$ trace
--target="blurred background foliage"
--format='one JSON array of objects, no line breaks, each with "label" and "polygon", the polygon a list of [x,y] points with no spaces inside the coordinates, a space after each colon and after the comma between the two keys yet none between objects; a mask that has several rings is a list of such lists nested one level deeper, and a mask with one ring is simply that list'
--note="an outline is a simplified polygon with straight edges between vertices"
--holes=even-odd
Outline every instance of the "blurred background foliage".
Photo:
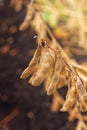
[{"label": "blurred background foliage", "polygon": [[[86,61],[86,57],[84,61],[83,59],[87,54],[87,0],[53,0],[36,0],[34,5],[36,9],[40,11],[44,19],[49,26],[52,30],[55,36],[62,46],[69,57],[77,59],[79,61],[78,59],[80,59],[79,56],[83,57],[81,61],[82,63]],[[75,58],[76,55],[78,58]]]},{"label": "blurred background foliage", "polygon": [[87,49],[87,0],[55,0],[36,0],[35,8],[40,11],[45,20],[48,24],[53,30],[55,36],[62,41],[62,44],[66,46],[68,44],[69,46],[72,45],[78,46],[84,49]]}]

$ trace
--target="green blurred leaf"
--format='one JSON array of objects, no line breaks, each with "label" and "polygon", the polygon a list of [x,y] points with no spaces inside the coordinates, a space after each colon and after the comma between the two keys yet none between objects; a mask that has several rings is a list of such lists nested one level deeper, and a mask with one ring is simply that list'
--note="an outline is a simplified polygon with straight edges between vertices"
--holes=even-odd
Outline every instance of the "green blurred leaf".
[{"label": "green blurred leaf", "polygon": [[49,25],[51,28],[55,28],[57,24],[57,17],[54,13],[50,12],[42,12],[42,15],[44,19]]}]

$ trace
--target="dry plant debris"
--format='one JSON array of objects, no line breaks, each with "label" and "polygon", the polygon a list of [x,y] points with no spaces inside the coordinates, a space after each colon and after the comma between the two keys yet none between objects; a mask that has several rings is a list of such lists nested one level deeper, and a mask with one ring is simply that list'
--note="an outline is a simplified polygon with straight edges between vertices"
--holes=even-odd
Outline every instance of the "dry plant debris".
[{"label": "dry plant debris", "polygon": [[[68,86],[68,90],[65,102],[64,103],[62,109],[61,107],[61,111],[67,111],[74,107],[74,106],[78,106],[79,107],[81,111],[87,111],[87,93],[86,89],[87,89],[85,78],[83,76],[86,70],[86,68],[84,71],[83,67],[78,67],[78,65],[73,65],[70,60],[57,42],[49,29],[45,23],[39,12],[36,12],[33,6],[33,5],[32,1],[28,6],[27,11],[26,17],[25,17],[24,21],[20,27],[21,30],[25,30],[29,25],[30,24],[33,26],[38,36],[37,40],[38,46],[35,52],[34,56],[29,65],[23,72],[21,76],[22,79],[29,78],[27,77],[31,76],[29,83],[33,85],[33,86],[37,86],[44,82],[44,85],[48,95],[54,94],[55,90],[60,88],[66,85]],[[85,76],[86,78],[86,73]],[[82,68],[82,72],[81,70]],[[81,72],[81,76],[80,74]],[[40,22],[37,22],[38,21]]]},{"label": "dry plant debris", "polygon": [[[34,86],[38,86],[42,83],[44,82],[44,86],[47,93],[49,95],[53,94],[53,101],[51,107],[51,111],[55,111],[59,109],[62,111],[68,111],[69,115],[69,120],[79,119],[75,130],[86,130],[87,128],[86,121],[87,123],[87,116],[83,116],[80,111],[84,112],[87,111],[87,68],[84,68],[84,67],[77,64],[73,64],[71,60],[68,57],[55,39],[53,35],[46,24],[41,16],[40,12],[44,8],[39,5],[37,5],[31,1],[32,2],[28,4],[27,8],[27,12],[24,20],[20,27],[20,30],[24,30],[31,26],[33,27],[37,34],[37,46],[38,46],[31,61],[28,66],[23,72],[21,76],[22,80],[31,76],[31,77],[28,82]],[[82,24],[84,22],[82,19],[83,19],[82,15],[83,14],[78,12],[80,8],[78,7],[77,13],[79,17],[77,17],[76,21],[79,21],[80,29],[78,36],[79,35],[81,36],[79,40],[78,39],[79,44],[83,46],[84,40],[85,39],[84,34],[86,30],[86,28],[84,31]],[[57,90],[63,87],[68,85],[68,90],[67,92],[65,102],[63,98],[60,94],[59,94]],[[71,3],[67,0],[67,4],[69,4],[70,8],[74,9],[73,6],[74,8],[75,1],[71,2]],[[69,15],[69,11],[66,8],[66,13],[67,11]],[[80,17],[82,21],[80,23],[79,19]],[[64,34],[65,38],[69,37]],[[73,17],[73,11],[71,14]],[[69,24],[71,28],[71,23],[69,23]],[[36,9],[38,8],[36,7],[42,7],[40,8]],[[60,109],[61,105],[63,107]],[[42,9],[39,11],[38,10],[38,9]],[[49,4],[49,0],[48,0],[48,2]],[[49,7],[54,7],[52,6],[51,6]],[[72,17],[71,17],[69,18],[74,18]],[[61,1],[60,4],[61,6]],[[82,1],[80,4],[81,5]]]},{"label": "dry plant debris", "polygon": [[2,120],[0,122],[0,128],[4,128],[4,130],[9,130],[8,123],[12,120],[18,115],[19,115],[20,111],[19,108],[15,108],[9,115]]}]

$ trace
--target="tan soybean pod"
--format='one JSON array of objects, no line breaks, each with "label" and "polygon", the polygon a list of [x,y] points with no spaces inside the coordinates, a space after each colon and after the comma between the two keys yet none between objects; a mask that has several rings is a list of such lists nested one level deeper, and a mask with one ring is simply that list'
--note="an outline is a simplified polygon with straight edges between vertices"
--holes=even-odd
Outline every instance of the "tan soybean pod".
[{"label": "tan soybean pod", "polygon": [[62,111],[67,111],[71,109],[74,105],[76,101],[76,89],[74,80],[72,76],[71,77],[71,85],[69,89],[68,87],[68,93],[67,91],[66,99],[61,110]]},{"label": "tan soybean pod", "polygon": [[50,66],[52,58],[49,52],[49,49],[47,47],[43,47],[41,54],[41,57],[40,62],[38,66],[38,71],[37,69],[36,74],[35,72],[29,81],[29,83],[30,83],[35,86],[37,86],[41,84],[45,79]]},{"label": "tan soybean pod", "polygon": [[41,50],[41,46],[38,46],[37,50],[36,50],[32,59],[28,66],[23,72],[20,77],[22,79],[26,79],[28,77],[37,70],[38,66],[39,58],[40,60]]}]

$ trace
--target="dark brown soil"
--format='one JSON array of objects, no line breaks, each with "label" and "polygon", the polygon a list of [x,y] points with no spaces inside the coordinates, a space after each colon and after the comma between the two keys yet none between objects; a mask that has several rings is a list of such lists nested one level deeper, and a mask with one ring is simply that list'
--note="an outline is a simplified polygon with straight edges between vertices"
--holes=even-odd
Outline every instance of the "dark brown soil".
[{"label": "dark brown soil", "polygon": [[[9,6],[7,0],[5,4],[6,5],[0,6],[0,130],[73,130],[75,126],[75,122],[69,122],[67,118],[67,113],[58,112],[54,113],[50,112],[50,107],[52,99],[52,96],[48,96],[43,92],[42,85],[36,88],[27,83],[28,80],[20,80],[20,75],[25,67],[27,66],[29,62],[33,55],[34,50],[36,47],[35,39],[33,39],[34,34],[31,29],[29,29],[23,32],[20,32],[18,28],[20,24],[23,20],[25,15],[25,8],[21,9],[23,10],[17,13],[10,7]],[[16,27],[16,31],[12,33],[11,29],[12,25]],[[15,112],[16,110],[16,114],[14,114]],[[10,117],[11,115],[12,119]]]}]

